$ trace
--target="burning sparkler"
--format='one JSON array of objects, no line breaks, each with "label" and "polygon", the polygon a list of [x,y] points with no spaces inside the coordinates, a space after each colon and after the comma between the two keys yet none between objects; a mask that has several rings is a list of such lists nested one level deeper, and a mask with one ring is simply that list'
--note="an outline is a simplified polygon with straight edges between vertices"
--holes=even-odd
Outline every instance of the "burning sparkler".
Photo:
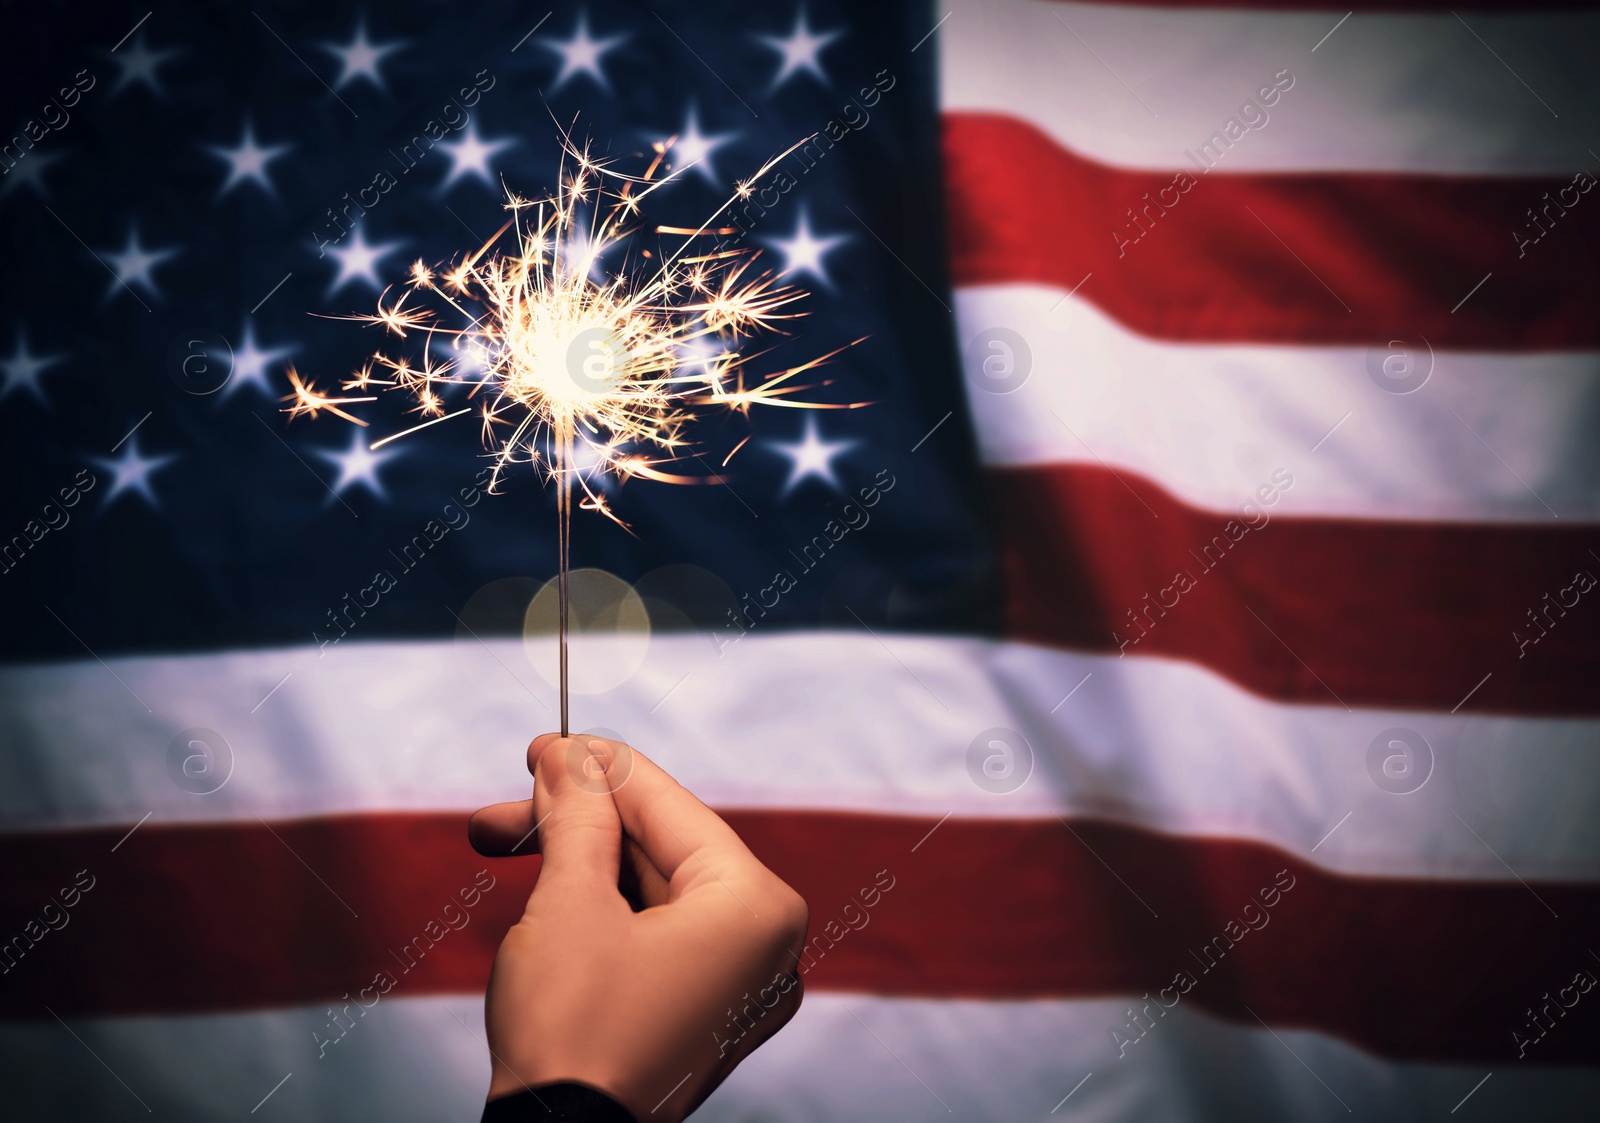
[{"label": "burning sparkler", "polygon": [[[323,394],[291,368],[290,418],[327,412],[364,427],[369,423],[342,407],[378,400],[373,390],[408,392],[425,421],[371,443],[372,449],[441,422],[476,413],[494,463],[491,492],[508,464],[538,464],[557,485],[561,733],[568,734],[568,583],[571,516],[575,482],[584,494],[580,506],[621,522],[594,483],[606,475],[680,483],[715,483],[722,477],[662,470],[694,452],[685,430],[705,408],[748,413],[752,406],[850,409],[867,403],[834,404],[800,400],[795,396],[827,381],[803,385],[797,380],[838,354],[837,350],[793,367],[751,379],[740,342],[801,314],[792,309],[804,292],[754,268],[759,250],[706,245],[705,239],[738,234],[737,227],[713,226],[795,148],[768,161],[698,228],[657,226],[656,234],[683,240],[672,253],[641,251],[638,264],[596,281],[596,259],[640,232],[642,200],[687,170],[660,175],[671,143],[658,144],[643,175],[624,174],[562,135],[563,155],[555,194],[532,201],[507,191],[508,221],[475,252],[450,265],[428,267],[419,258],[399,294],[381,293],[375,314],[337,317],[384,328],[399,340],[421,339],[420,353],[392,355],[380,350],[343,385],[344,397]],[[458,386],[479,403],[452,409],[446,399]],[[430,351],[435,338],[447,341],[450,355],[442,360]]]}]

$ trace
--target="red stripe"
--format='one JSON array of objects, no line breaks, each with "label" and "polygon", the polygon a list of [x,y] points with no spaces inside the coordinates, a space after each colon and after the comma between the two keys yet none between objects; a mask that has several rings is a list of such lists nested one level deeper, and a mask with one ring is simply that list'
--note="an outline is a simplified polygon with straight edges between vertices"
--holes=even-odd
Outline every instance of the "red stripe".
[{"label": "red stripe", "polygon": [[[1573,580],[1579,570],[1600,579],[1600,529],[1595,526],[1440,524],[1277,516],[1251,530],[1243,515],[1193,509],[1141,476],[1092,466],[1063,464],[988,470],[1005,558],[1008,633],[1020,640],[1133,655],[1162,655],[1195,661],[1262,695],[1287,701],[1337,705],[1577,716],[1600,714],[1600,587],[1581,595]],[[1539,609],[1544,632],[1527,619]]]},{"label": "red stripe", "polygon": [[[1384,880],[1333,876],[1258,843],[1173,837],[1097,822],[947,820],[792,811],[738,811],[724,814],[764,861],[801,891],[812,907],[812,931],[837,937],[807,975],[808,986],[906,996],[1032,998],[1157,993],[1184,970],[1196,980],[1182,1001],[1254,1026],[1246,1005],[1271,1023],[1321,1029],[1393,1057],[1492,1061],[1506,1060],[1525,1009],[1568,984],[1587,960],[1582,940],[1600,924],[1600,886]],[[410,813],[281,822],[142,827],[113,853],[126,828],[0,838],[2,932],[12,935],[82,868],[97,879],[62,929],[50,933],[4,976],[0,1014],[13,1017],[79,1014],[180,1013],[330,1002],[359,992],[382,970],[396,976],[391,995],[481,991],[500,935],[519,914],[537,862],[484,862],[467,850],[464,813]],[[444,907],[487,866],[497,880],[457,931],[448,931],[408,969],[400,950],[435,923],[458,918]],[[1525,1062],[1593,1060],[1600,1048],[1600,1018],[1561,1025]],[[1263,914],[1266,927],[1249,932],[1209,968],[1190,953]],[[848,906],[881,869],[894,884],[872,907]],[[1246,905],[1292,877],[1294,885],[1269,908],[1246,916]]]},{"label": "red stripe", "polygon": [[[1379,342],[1402,330],[1422,335],[1440,349],[1591,349],[1600,344],[1600,279],[1592,265],[1600,250],[1600,191],[1576,195],[1576,205],[1521,259],[1511,233],[1528,227],[1525,211],[1572,184],[1572,178],[1482,178],[1342,173],[1190,173],[1194,182],[1186,192],[1172,187],[1177,171],[1122,170],[1079,157],[1024,121],[1001,115],[947,112],[943,121],[952,272],[956,284],[1040,283],[1071,290],[1092,273],[1078,293],[1135,332],[1176,341],[1362,345]],[[1145,193],[1154,201],[1147,234],[1130,246],[1115,241],[1139,233],[1125,212],[1146,207]]]}]

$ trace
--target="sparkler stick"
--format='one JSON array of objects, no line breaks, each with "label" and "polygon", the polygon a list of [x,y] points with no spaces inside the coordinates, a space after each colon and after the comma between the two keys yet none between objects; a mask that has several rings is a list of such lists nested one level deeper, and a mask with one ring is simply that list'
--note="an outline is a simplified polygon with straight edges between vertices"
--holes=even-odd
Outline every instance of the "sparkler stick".
[{"label": "sparkler stick", "polygon": [[570,569],[571,497],[571,480],[570,469],[573,463],[573,437],[571,423],[564,423],[558,435],[558,444],[560,459],[558,513],[558,622],[560,730],[562,738],[569,736],[569,665],[568,636],[570,605],[569,583]]},{"label": "sparkler stick", "polygon": [[[535,463],[557,484],[560,720],[564,737],[569,730],[570,545],[573,504],[602,514],[625,527],[596,486],[597,479],[640,477],[670,483],[717,483],[722,478],[661,470],[693,453],[685,429],[707,408],[747,414],[757,405],[815,409],[853,409],[870,403],[823,403],[797,397],[830,381],[797,382],[845,348],[753,379],[740,342],[801,315],[791,307],[804,293],[754,270],[758,250],[705,242],[740,233],[737,227],[713,225],[800,144],[768,161],[698,228],[658,226],[656,235],[683,239],[673,252],[640,250],[640,262],[597,281],[596,259],[641,231],[640,202],[693,165],[659,176],[672,142],[658,143],[643,175],[627,175],[562,133],[563,156],[556,193],[534,202],[507,191],[508,221],[476,251],[432,268],[417,260],[400,295],[380,294],[375,314],[337,317],[380,328],[399,341],[421,340],[412,354],[377,351],[342,387],[359,396],[329,396],[291,369],[290,420],[327,412],[362,426],[370,424],[341,407],[378,400],[372,389],[408,393],[423,421],[368,445],[372,448],[473,411],[471,404],[446,411],[446,394],[474,401],[494,466],[489,491],[512,462]],[[433,354],[436,343],[449,347],[448,359]]]}]

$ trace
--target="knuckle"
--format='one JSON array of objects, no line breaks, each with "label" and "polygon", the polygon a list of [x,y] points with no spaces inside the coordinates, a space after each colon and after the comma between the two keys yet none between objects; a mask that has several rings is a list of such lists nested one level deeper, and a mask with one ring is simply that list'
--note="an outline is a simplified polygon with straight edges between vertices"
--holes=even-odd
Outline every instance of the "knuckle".
[{"label": "knuckle", "polygon": [[802,896],[779,878],[772,876],[757,891],[758,902],[755,906],[767,933],[776,941],[788,945],[805,934],[809,919],[809,907]]},{"label": "knuckle", "polygon": [[807,931],[809,922],[809,905],[800,894],[786,886],[786,898],[782,906],[782,917],[784,928],[784,934],[792,940],[802,939]]},{"label": "knuckle", "polygon": [[540,828],[542,843],[549,844],[552,839],[580,838],[596,834],[612,838],[620,833],[614,816],[607,816],[605,808],[596,801],[585,798],[581,792],[575,794],[562,802],[558,809],[554,809]]}]

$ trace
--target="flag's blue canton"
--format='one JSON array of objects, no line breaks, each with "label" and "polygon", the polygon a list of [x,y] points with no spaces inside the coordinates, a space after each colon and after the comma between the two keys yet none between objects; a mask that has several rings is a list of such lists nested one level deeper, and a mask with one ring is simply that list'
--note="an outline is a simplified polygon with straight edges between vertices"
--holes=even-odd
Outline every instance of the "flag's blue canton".
[{"label": "flag's blue canton", "polygon": [[[648,216],[657,223],[698,221],[765,159],[812,132],[822,137],[735,221],[812,295],[791,337],[774,339],[769,363],[783,367],[866,336],[826,371],[836,382],[814,396],[878,403],[857,411],[768,410],[707,423],[704,472],[753,429],[726,488],[631,483],[613,495],[635,538],[596,515],[578,514],[572,558],[634,580],[665,563],[690,562],[719,574],[736,595],[772,601],[765,625],[984,628],[990,620],[991,563],[979,526],[978,482],[953,354],[942,242],[934,40],[912,49],[935,23],[930,5],[561,5],[548,13],[523,5],[186,5],[116,20],[41,7],[10,12],[15,37],[30,49],[7,67],[0,206],[6,298],[0,313],[0,433],[9,460],[0,526],[0,634],[10,659],[309,641],[347,597],[371,598],[379,572],[393,583],[361,621],[359,638],[448,632],[472,592],[505,576],[546,577],[554,571],[554,498],[528,470],[512,477],[508,494],[478,500],[479,427],[465,417],[371,453],[366,440],[412,423],[397,402],[371,407],[371,431],[328,419],[287,424],[279,406],[289,363],[329,387],[377,345],[373,330],[314,316],[367,310],[416,257],[435,262],[476,245],[503,221],[500,181],[529,196],[550,188],[558,159],[556,119],[625,161],[674,134],[678,161],[700,161]],[[779,571],[795,580],[780,597],[772,584]],[[876,486],[876,505],[845,507]]]}]

